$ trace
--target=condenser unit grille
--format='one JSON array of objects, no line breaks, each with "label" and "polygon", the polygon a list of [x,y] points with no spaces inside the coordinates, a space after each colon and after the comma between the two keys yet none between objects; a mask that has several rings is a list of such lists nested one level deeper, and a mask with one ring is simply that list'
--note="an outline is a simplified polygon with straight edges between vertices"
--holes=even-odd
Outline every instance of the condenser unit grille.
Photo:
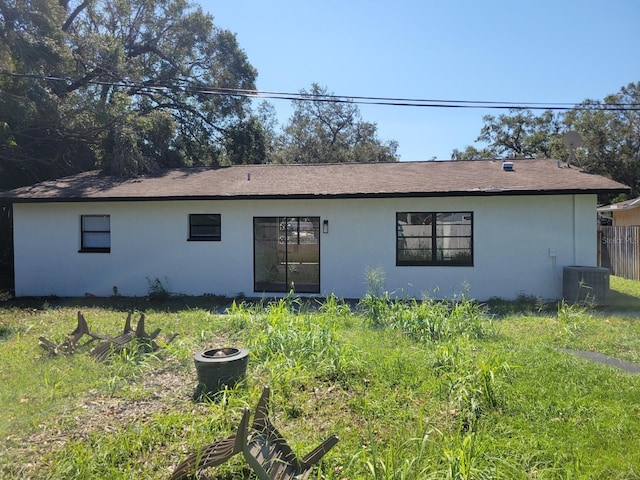
[{"label": "condenser unit grille", "polygon": [[610,273],[607,268],[597,267],[567,266],[563,268],[563,299],[569,303],[588,303],[598,305],[608,305],[609,297]]}]

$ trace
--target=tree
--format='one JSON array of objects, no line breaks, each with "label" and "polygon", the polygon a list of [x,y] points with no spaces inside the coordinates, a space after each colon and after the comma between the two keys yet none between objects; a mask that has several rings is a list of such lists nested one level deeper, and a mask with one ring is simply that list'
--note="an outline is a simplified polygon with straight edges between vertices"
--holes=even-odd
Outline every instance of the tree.
[{"label": "tree", "polygon": [[225,142],[226,158],[229,164],[260,164],[265,162],[267,155],[268,141],[265,129],[257,116],[253,115],[246,121],[240,122],[228,129]]},{"label": "tree", "polygon": [[630,187],[632,197],[640,196],[640,81],[621,88],[618,93],[607,96],[603,101],[586,100],[577,108],[567,112],[564,120],[567,127],[576,130],[581,136],[583,143],[576,153],[577,160],[584,167],[596,173],[605,175]]},{"label": "tree", "polygon": [[485,123],[477,140],[488,144],[481,150],[469,145],[464,151],[453,149],[452,158],[459,159],[496,158],[502,156],[541,156],[568,160],[570,153],[562,141],[563,134],[571,129],[577,131],[582,139],[582,145],[574,151],[574,161],[580,166],[592,172],[607,176],[630,187],[632,197],[640,196],[640,81],[621,88],[619,92],[608,96],[602,101],[588,99],[564,114],[545,111],[539,115],[534,115],[528,110],[511,110],[509,114],[496,117],[489,115],[482,117]]},{"label": "tree", "polygon": [[487,147],[481,150],[471,146],[467,147],[465,151],[453,150],[452,158],[465,159],[492,158],[543,157],[551,157],[558,146],[558,137],[562,129],[561,116],[550,111],[546,111],[540,115],[534,115],[529,109],[510,109],[508,114],[503,114],[496,117],[489,115],[483,117],[484,125],[476,141],[486,143]]},{"label": "tree", "polygon": [[463,151],[457,150],[459,149],[454,149],[451,154],[451,158],[454,160],[476,160],[497,158],[498,156],[494,150],[488,148],[484,148],[480,150],[473,146],[467,146]]},{"label": "tree", "polygon": [[258,104],[255,115],[261,126],[264,136],[264,141],[265,161],[268,161],[274,158],[275,153],[280,147],[280,143],[281,139],[278,132],[279,126],[275,109],[273,105],[267,101],[263,101]]},{"label": "tree", "polygon": [[232,34],[215,26],[212,17],[183,0],[58,0],[0,0],[0,133],[0,173],[12,178],[12,183],[28,183],[50,177],[98,166],[114,174],[131,175],[164,166],[227,163],[228,138],[247,117],[249,99],[229,93],[228,89],[253,89],[256,73]]},{"label": "tree", "polygon": [[278,146],[270,160],[280,163],[333,163],[397,161],[397,142],[391,141],[384,143],[377,138],[377,126],[373,123],[362,121],[357,105],[348,101],[342,101],[327,93],[327,89],[313,84],[310,92],[302,91],[303,100],[294,100],[294,113],[277,141]]}]

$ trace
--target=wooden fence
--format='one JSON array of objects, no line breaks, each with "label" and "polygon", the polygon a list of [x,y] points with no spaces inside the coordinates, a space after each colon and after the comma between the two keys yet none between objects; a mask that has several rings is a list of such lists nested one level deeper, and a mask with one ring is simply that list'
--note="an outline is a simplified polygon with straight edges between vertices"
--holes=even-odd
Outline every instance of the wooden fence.
[{"label": "wooden fence", "polygon": [[640,226],[600,226],[598,229],[598,266],[608,268],[612,274],[624,278],[634,280],[640,280]]}]

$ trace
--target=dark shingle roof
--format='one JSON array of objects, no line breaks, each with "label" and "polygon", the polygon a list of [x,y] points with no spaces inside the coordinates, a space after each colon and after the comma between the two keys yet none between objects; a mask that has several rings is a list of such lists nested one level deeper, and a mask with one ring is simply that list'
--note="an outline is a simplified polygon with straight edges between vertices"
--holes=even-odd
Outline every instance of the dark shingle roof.
[{"label": "dark shingle roof", "polygon": [[293,165],[244,165],[224,167],[170,169],[157,174],[130,179],[119,179],[94,171],[1,193],[0,197],[18,202],[43,201],[146,200],[185,199],[367,197],[437,196],[578,193],[617,193],[629,191],[627,187],[604,177],[586,172],[575,166],[569,167],[550,159],[514,160],[513,171],[504,171],[501,160],[333,164]]}]

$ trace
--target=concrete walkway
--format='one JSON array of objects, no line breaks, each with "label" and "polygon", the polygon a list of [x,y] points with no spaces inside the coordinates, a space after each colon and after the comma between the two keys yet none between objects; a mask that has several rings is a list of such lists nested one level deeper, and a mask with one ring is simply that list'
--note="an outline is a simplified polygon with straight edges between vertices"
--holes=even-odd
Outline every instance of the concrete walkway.
[{"label": "concrete walkway", "polygon": [[563,352],[572,354],[595,362],[600,363],[614,367],[630,373],[640,374],[640,364],[638,364],[602,354],[597,352],[560,348],[559,350]]}]

